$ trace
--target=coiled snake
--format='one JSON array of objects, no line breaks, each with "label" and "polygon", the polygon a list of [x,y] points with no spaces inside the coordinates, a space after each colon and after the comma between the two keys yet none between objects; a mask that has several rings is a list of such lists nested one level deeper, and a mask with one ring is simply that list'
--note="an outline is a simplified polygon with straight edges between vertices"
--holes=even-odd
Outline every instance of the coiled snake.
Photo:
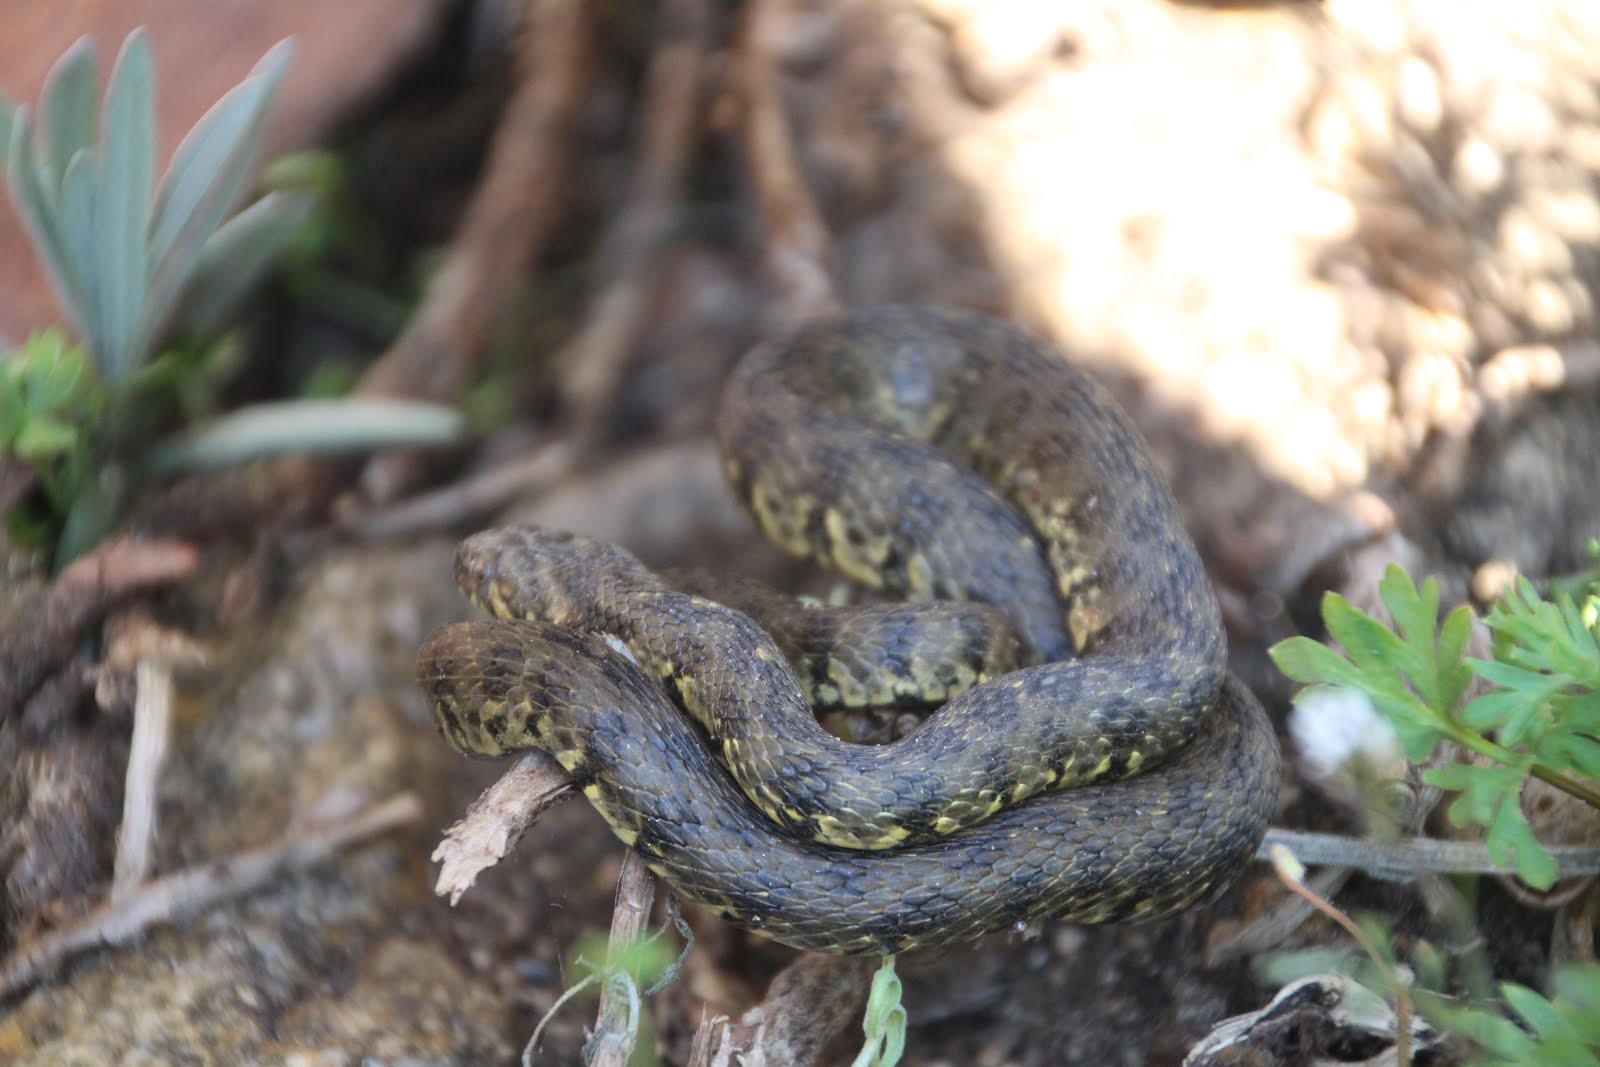
[{"label": "coiled snake", "polygon": [[[419,677],[448,739],[465,752],[492,755],[537,745],[557,758],[621,838],[682,893],[741,926],[802,949],[879,955],[949,943],[1047,916],[1088,923],[1164,917],[1216,896],[1254,855],[1276,796],[1279,757],[1272,729],[1250,692],[1227,672],[1221,617],[1195,549],[1141,438],[1111,398],[1055,352],[995,319],[915,308],[882,308],[812,325],[746,356],[729,382],[719,412],[718,435],[730,483],[771,540],[901,599],[976,602],[929,610],[930,624],[953,649],[933,659],[904,619],[862,628],[892,670],[886,681],[814,659],[797,676],[777,644],[750,617],[669,587],[623,551],[587,539],[528,528],[491,530],[467,540],[456,558],[462,588],[500,619],[451,625],[432,636],[420,654]],[[905,739],[883,746],[850,745],[820,730],[802,692],[803,681],[817,700],[914,704],[969,687]],[[974,647],[995,642],[988,622],[996,613],[1011,621],[1026,667],[1007,673]]]}]

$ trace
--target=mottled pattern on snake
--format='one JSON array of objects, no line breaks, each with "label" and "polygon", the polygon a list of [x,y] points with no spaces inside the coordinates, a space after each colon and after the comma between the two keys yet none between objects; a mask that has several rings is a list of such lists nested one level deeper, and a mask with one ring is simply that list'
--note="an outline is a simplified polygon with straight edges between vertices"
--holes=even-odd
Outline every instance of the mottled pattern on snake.
[{"label": "mottled pattern on snake", "polygon": [[[905,743],[845,755],[843,777],[859,776],[839,807],[831,749],[794,724],[810,716],[776,713],[758,697],[716,712],[705,726],[727,753],[769,774],[734,771],[760,808],[788,823],[792,837],[766,823],[646,678],[597,638],[533,623],[469,624],[434,637],[420,669],[446,731],[461,747],[493,752],[535,743],[556,755],[618,832],[687,895],[792,945],[848,952],[887,951],[972,937],[1009,922],[1055,914],[1085,922],[1168,914],[1220,890],[1255,850],[1276,789],[1277,754],[1271,733],[1247,691],[1224,675],[1221,625],[1200,564],[1141,441],[1103,392],[1049,350],[991,319],[895,308],[815,326],[747,357],[725,395],[720,432],[731,478],[770,537],[864,582],[905,596],[987,600],[1010,616],[1039,665],[974,688]],[[489,550],[476,592],[498,615],[536,615],[618,635],[682,695],[708,660],[695,639],[706,603],[616,575],[522,587],[515,556]],[[758,691],[787,669],[752,623],[744,646],[772,669],[733,675]],[[797,839],[810,836],[876,848],[908,837],[928,843],[882,855],[849,855]],[[1007,808],[1048,787],[1101,782]],[[963,701],[987,704],[990,721],[963,714]],[[528,594],[558,603],[513,603]]]}]

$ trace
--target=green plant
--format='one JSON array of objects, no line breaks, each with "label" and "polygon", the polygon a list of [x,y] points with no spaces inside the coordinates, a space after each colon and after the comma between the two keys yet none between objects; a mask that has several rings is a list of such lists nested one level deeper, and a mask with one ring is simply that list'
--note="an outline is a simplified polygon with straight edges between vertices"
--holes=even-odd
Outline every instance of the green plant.
[{"label": "green plant", "polygon": [[27,106],[6,109],[4,163],[9,193],[70,325],[92,357],[101,381],[110,389],[125,383],[151,355],[197,277],[235,291],[260,267],[240,251],[260,237],[264,217],[289,209],[266,203],[225,222],[244,193],[256,159],[266,116],[290,57],[289,42],[279,43],[246,77],[203,116],[178,147],[158,187],[155,183],[154,74],[146,35],[136,30],[123,44],[110,75],[102,107],[95,109],[97,65],[93,41],[80,39],[54,64],[45,81],[37,127]]},{"label": "green plant", "polygon": [[[1595,633],[1600,614],[1600,593],[1587,585],[1579,602],[1562,592],[1547,601],[1525,580],[1483,619],[1493,637],[1493,659],[1481,660],[1463,656],[1473,621],[1469,608],[1458,608],[1440,623],[1438,583],[1429,578],[1419,590],[1402,570],[1391,566],[1378,591],[1396,626],[1390,628],[1331,592],[1323,601],[1323,621],[1342,652],[1304,637],[1290,638],[1270,650],[1275,662],[1288,677],[1308,685],[1346,687],[1363,692],[1393,728],[1408,760],[1421,763],[1441,741],[1453,742],[1486,762],[1452,763],[1425,771],[1425,781],[1455,794],[1447,813],[1453,824],[1484,826],[1487,846],[1497,863],[1512,864],[1527,884],[1547,889],[1557,878],[1554,860],[1533,834],[1522,812],[1521,795],[1529,777],[1537,777],[1600,808],[1600,796],[1591,779],[1600,778],[1600,644]],[[1486,682],[1489,690],[1466,702],[1463,698],[1474,675]]]},{"label": "green plant", "polygon": [[[63,511],[77,495],[85,473],[84,428],[94,422],[104,395],[95,388],[84,351],[68,343],[58,330],[39,331],[0,364],[0,463],[14,459],[31,469],[51,506]],[[7,514],[14,527],[11,535],[25,541],[38,539],[40,531],[27,525],[32,517],[24,508],[14,508]]]},{"label": "green plant", "polygon": [[175,399],[191,417],[207,406],[217,367],[234,347],[217,339],[243,297],[297,240],[316,212],[318,192],[312,185],[275,189],[233,214],[249,187],[270,106],[290,58],[289,41],[276,46],[202,117],[179,145],[158,185],[155,180],[155,76],[144,32],[134,31],[119,51],[100,107],[96,106],[97,64],[93,42],[80,39],[55,63],[44,82],[37,123],[29,109],[0,99],[0,162],[13,203],[80,348],[43,334],[5,357],[0,413],[19,415],[0,439],[0,458],[30,469],[42,493],[7,508],[12,533],[40,542],[55,538],[58,566],[97,542],[117,519],[129,490],[141,479],[176,470],[301,449],[332,450],[453,441],[464,427],[456,413],[433,406],[367,399],[352,404],[282,405],[238,412],[148,449],[147,443],[171,422]]},{"label": "green plant", "polygon": [[1422,1000],[1423,1010],[1436,1024],[1471,1041],[1479,1051],[1473,1062],[1481,1067],[1600,1067],[1600,966],[1590,964],[1557,968],[1549,978],[1553,994],[1550,998],[1517,983],[1502,983],[1499,988],[1503,1001],[1520,1023],[1485,1005],[1456,1003],[1443,997]]},{"label": "green plant", "polygon": [[1283,846],[1274,846],[1271,859],[1281,881],[1348,932],[1361,948],[1365,959],[1337,949],[1311,949],[1275,953],[1257,964],[1264,979],[1281,984],[1319,972],[1345,974],[1394,1006],[1395,1058],[1400,1067],[1410,1063],[1409,1045],[1418,1028],[1410,1021],[1413,1013],[1468,1045],[1468,1061],[1476,1067],[1600,1067],[1600,965],[1589,964],[1557,968],[1550,977],[1551,998],[1523,985],[1506,982],[1479,995],[1460,998],[1448,994],[1448,956],[1422,940],[1411,947],[1409,967],[1400,961],[1391,932],[1382,920],[1371,915],[1352,919],[1304,884],[1304,868]]},{"label": "green plant", "polygon": [[863,1021],[865,1043],[851,1067],[895,1067],[903,1055],[906,1037],[907,1013],[901,1002],[902,987],[895,970],[894,956],[884,958],[872,981]]}]

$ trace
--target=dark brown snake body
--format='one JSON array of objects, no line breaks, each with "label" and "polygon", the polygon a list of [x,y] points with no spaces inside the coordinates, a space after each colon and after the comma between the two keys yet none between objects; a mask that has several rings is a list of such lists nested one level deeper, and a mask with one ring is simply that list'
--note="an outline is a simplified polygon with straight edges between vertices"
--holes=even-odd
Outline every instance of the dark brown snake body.
[{"label": "dark brown snake body", "polygon": [[[1165,916],[1217,895],[1253,856],[1276,797],[1279,755],[1270,725],[1246,687],[1227,674],[1220,616],[1196,552],[1140,436],[1098,385],[1047,348],[994,319],[893,307],[810,326],[745,358],[724,395],[718,433],[733,487],[772,540],[897,597],[988,603],[1013,623],[1029,667],[993,678],[987,660],[933,659],[896,637],[887,652],[904,682],[833,685],[841,701],[944,695],[977,682],[906,739],[887,746],[851,746],[818,729],[794,671],[768,634],[745,615],[671,589],[622,551],[580,538],[515,527],[474,536],[457,557],[462,587],[502,620],[449,626],[423,648],[419,673],[447,736],[463,750],[491,755],[536,745],[558,758],[619,836],[683,893],[740,925],[798,947],[844,953],[887,953],[953,942],[1049,915],[1089,923]],[[804,667],[812,694],[847,676],[825,666]]]}]

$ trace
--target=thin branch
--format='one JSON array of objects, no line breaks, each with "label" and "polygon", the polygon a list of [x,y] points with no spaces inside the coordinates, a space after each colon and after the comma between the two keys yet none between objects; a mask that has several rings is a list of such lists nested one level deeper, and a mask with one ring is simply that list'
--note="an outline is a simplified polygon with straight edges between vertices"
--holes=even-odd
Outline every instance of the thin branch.
[{"label": "thin branch", "polygon": [[442,266],[400,337],[362,377],[360,392],[453,402],[467,369],[478,356],[499,308],[565,204],[572,123],[586,83],[590,42],[583,0],[535,0],[528,11],[519,66],[518,84],[497,129],[484,174]]},{"label": "thin branch", "polygon": [[[642,938],[654,903],[656,888],[655,880],[644,860],[635,851],[628,849],[619,875],[609,939],[607,964],[612,966],[628,948]],[[614,1000],[612,983],[602,982],[594,1036],[587,1045],[588,1067],[625,1067],[637,1041],[637,1030],[616,1025],[621,1014]]]},{"label": "thin branch", "polygon": [[[573,151],[571,134],[588,79],[591,38],[584,0],[533,0],[524,25],[518,84],[497,129],[486,169],[446,259],[400,337],[363,377],[358,390],[367,395],[391,395],[453,403],[458,397],[469,370],[482,353],[501,306],[560,217],[565,203]],[[378,457],[369,464],[364,481],[374,499],[392,500],[411,479],[413,461]]]},{"label": "thin branch", "polygon": [[745,156],[767,237],[765,261],[779,295],[779,322],[788,325],[832,311],[840,305],[827,265],[831,241],[825,224],[801,172],[783,102],[776,51],[783,35],[781,0],[755,0],[748,9],[739,58],[739,78],[743,96]]},{"label": "thin branch", "polygon": [[448,830],[430,858],[442,864],[434,890],[439,896],[447,895],[454,906],[482,871],[496,864],[546,810],[575,791],[568,774],[549,756],[538,750],[530,750],[468,808],[466,815]]},{"label": "thin branch", "polygon": [[[1282,898],[1263,914],[1258,915],[1234,929],[1221,939],[1208,943],[1206,951],[1206,964],[1214,967],[1235,959],[1249,958],[1279,947],[1316,912],[1316,908],[1301,895],[1291,893]],[[1318,896],[1332,900],[1354,873],[1351,868],[1333,867],[1309,875],[1305,882]],[[1257,858],[1266,858],[1262,852]]]},{"label": "thin branch", "polygon": [[[1411,1061],[1409,1053],[1410,1023],[1414,1008],[1407,986],[1386,954],[1380,952],[1361,927],[1340,910],[1305,884],[1303,880],[1304,868],[1280,845],[1274,845],[1271,861],[1280,881],[1290,892],[1301,897],[1318,911],[1344,929],[1360,946],[1376,967],[1384,974],[1394,1000],[1395,1022],[1395,1056],[1398,1067],[1410,1067]],[[1291,865],[1298,870],[1292,872]]]},{"label": "thin branch", "polygon": [[122,899],[107,903],[72,923],[20,947],[0,965],[0,1001],[45,978],[72,956],[90,949],[125,943],[152,927],[172,921],[257,890],[289,872],[320,864],[347,848],[417,819],[421,812],[421,803],[413,793],[401,793],[347,820],[320,829],[290,833],[267,847],[240,853],[148,882]]},{"label": "thin branch", "polygon": [[563,393],[581,433],[593,433],[599,413],[611,398],[628,357],[643,330],[657,284],[662,247],[669,231],[696,129],[707,57],[710,49],[712,21],[709,0],[670,0],[660,9],[658,40],[642,98],[647,111],[627,196],[604,241],[596,286],[598,296],[590,300],[583,328],[556,358]]},{"label": "thin branch", "polygon": [[510,461],[427,493],[409,497],[388,506],[351,515],[337,523],[334,533],[369,542],[393,541],[423,533],[469,525],[498,510],[516,498],[537,496],[564,479],[574,468],[576,449],[565,440],[547,444],[529,456]]},{"label": "thin branch", "polygon": [[[1408,838],[1391,841],[1287,830],[1276,827],[1269,829],[1256,858],[1266,860],[1273,845],[1284,845],[1306,865],[1332,865],[1357,869],[1374,878],[1397,882],[1412,882],[1422,873],[1458,874],[1516,874],[1515,869],[1493,861],[1484,845],[1474,842],[1447,841],[1430,838]],[[1600,848],[1559,846],[1549,848],[1560,877],[1576,877],[1600,874]]]},{"label": "thin branch", "polygon": [[0,621],[0,721],[17,711],[33,690],[68,659],[85,631],[118,602],[141,590],[172,584],[192,574],[200,563],[197,549],[188,543],[166,540],[141,541],[130,536],[107,542],[69,566],[42,595],[14,605]]}]

